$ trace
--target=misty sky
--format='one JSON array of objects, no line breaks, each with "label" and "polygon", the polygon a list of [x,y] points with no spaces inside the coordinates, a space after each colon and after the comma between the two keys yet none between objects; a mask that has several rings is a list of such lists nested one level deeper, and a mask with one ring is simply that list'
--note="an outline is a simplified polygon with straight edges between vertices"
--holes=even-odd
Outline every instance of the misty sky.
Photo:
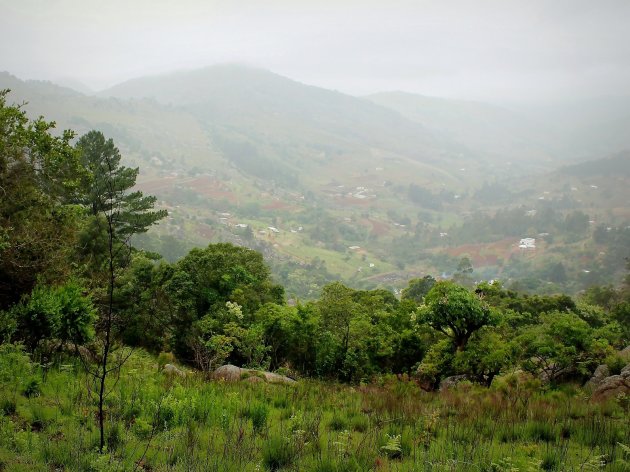
[{"label": "misty sky", "polygon": [[522,100],[630,94],[630,0],[451,0],[415,1],[293,0],[223,1],[201,0],[0,0],[0,68],[23,78],[47,79],[74,78],[97,90],[132,77],[206,66],[223,62],[240,62],[266,68],[300,81],[358,95],[387,90],[402,90],[430,95],[491,100]]}]

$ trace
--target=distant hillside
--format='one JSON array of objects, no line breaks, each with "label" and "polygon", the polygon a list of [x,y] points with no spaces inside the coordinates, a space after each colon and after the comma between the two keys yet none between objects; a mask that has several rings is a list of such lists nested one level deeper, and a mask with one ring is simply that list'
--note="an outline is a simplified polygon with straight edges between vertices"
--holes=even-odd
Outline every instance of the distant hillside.
[{"label": "distant hillside", "polygon": [[330,164],[331,159],[350,158],[352,154],[377,152],[424,162],[441,162],[445,156],[444,151],[453,151],[451,157],[456,157],[455,146],[446,138],[441,139],[396,112],[358,98],[316,87],[308,86],[265,70],[233,65],[220,65],[198,70],[130,80],[102,92],[100,96],[127,99],[151,98],[162,104],[183,108],[194,114],[207,128],[227,154],[233,154],[232,148],[245,149],[256,148],[257,159],[283,160],[285,165],[292,166],[298,165],[294,170],[306,170],[314,160],[322,158],[324,163]]},{"label": "distant hillside", "polygon": [[[43,115],[46,119],[56,121],[58,131],[69,128],[81,134],[93,129],[98,129],[115,140],[127,159],[133,158],[134,162],[156,156],[173,161],[184,159],[187,165],[191,166],[200,164],[217,165],[217,153],[212,151],[205,132],[190,113],[162,106],[154,102],[147,100],[133,102],[87,96],[69,88],[42,81],[23,81],[5,72],[0,72],[0,89],[10,89],[9,101],[17,103],[25,103],[25,110],[33,117]],[[147,164],[141,166],[146,171]]]},{"label": "distant hillside", "polygon": [[568,156],[573,160],[591,160],[599,156],[608,155],[630,148],[630,96],[614,96],[597,98],[567,100],[542,104],[534,104],[519,107],[519,112],[543,124],[552,132],[562,153]]},{"label": "distant hillside", "polygon": [[[355,287],[398,286],[412,277],[453,272],[466,253],[474,261],[476,277],[536,278],[538,289],[550,290],[545,273],[551,256],[571,260],[570,290],[578,290],[596,277],[609,281],[618,273],[615,265],[597,255],[618,253],[624,239],[611,229],[607,242],[590,241],[590,221],[624,229],[629,221],[627,153],[607,160],[568,166],[548,144],[549,133],[515,112],[480,103],[436,99],[405,94],[381,94],[365,99],[302,84],[266,71],[239,66],[216,66],[205,69],[130,80],[94,97],[48,82],[20,80],[6,73],[0,73],[0,89],[10,88],[9,102],[25,102],[28,114],[56,121],[58,129],[71,128],[79,134],[97,128],[113,139],[122,152],[125,164],[141,167],[138,189],[157,196],[161,207],[169,210],[169,218],[136,243],[176,261],[192,246],[204,246],[211,241],[228,241],[261,250],[282,282],[296,297],[313,297],[326,281],[341,278]],[[538,233],[552,233],[552,239],[528,254],[518,251],[516,237]],[[562,226],[570,212],[587,228],[574,238]],[[523,220],[527,214],[538,214],[543,221]]]},{"label": "distant hillside", "polygon": [[606,176],[625,177],[630,177],[630,151],[624,151],[610,157],[597,160],[588,161],[564,167],[556,171],[560,174],[566,174],[581,177]]},{"label": "distant hillside", "polygon": [[548,165],[559,156],[553,141],[553,135],[539,124],[507,109],[485,103],[470,101],[444,99],[401,92],[383,92],[365,97],[370,101],[398,112],[436,134],[446,136],[466,147],[478,157],[489,161],[526,159],[533,163]]}]

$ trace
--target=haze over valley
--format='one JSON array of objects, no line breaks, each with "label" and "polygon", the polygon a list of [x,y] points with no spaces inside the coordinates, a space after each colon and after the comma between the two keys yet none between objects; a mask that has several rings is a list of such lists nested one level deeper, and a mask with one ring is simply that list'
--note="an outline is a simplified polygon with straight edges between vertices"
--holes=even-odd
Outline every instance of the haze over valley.
[{"label": "haze over valley", "polygon": [[[357,287],[385,286],[399,291],[410,277],[428,273],[451,277],[463,256],[471,259],[475,277],[505,280],[516,285],[526,279],[528,291],[579,290],[596,281],[611,282],[623,267],[616,252],[627,246],[629,214],[628,157],[630,123],[622,97],[617,101],[591,99],[554,106],[554,115],[546,107],[522,109],[469,100],[446,99],[401,92],[383,92],[362,97],[303,84],[261,68],[234,64],[219,64],[198,69],[132,79],[93,94],[43,81],[23,81],[8,73],[0,74],[0,88],[12,89],[9,97],[34,117],[41,115],[56,120],[58,130],[73,128],[79,135],[97,128],[113,138],[123,153],[125,163],[142,169],[137,187],[155,195],[171,216],[137,243],[174,261],[189,249],[213,241],[230,241],[262,250],[278,276],[298,298],[316,296],[325,282],[340,278]],[[614,241],[593,241],[593,236],[600,226],[615,234]],[[538,239],[537,248],[523,251],[518,244],[522,238]],[[569,217],[582,219],[576,234],[563,226]],[[564,276],[552,275],[560,263]],[[590,162],[610,163],[611,173],[606,166]]]}]

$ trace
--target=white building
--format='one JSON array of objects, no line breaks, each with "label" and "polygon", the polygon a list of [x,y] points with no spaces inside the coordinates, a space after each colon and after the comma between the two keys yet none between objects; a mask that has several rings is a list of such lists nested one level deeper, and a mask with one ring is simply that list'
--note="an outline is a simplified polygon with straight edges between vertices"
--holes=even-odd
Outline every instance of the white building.
[{"label": "white building", "polygon": [[520,240],[519,244],[519,248],[524,249],[535,249],[536,247],[535,242],[535,238],[524,238]]}]

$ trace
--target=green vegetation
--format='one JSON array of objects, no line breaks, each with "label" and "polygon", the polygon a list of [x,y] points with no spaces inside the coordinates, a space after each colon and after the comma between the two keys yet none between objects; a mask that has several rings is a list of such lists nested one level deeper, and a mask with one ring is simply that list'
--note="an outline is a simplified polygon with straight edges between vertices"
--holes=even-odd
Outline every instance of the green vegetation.
[{"label": "green vegetation", "polygon": [[[8,344],[0,347],[0,461],[5,470],[47,470],[54,469],[96,471],[141,470],[214,470],[218,471],[293,470],[331,471],[400,470],[508,471],[513,470],[586,470],[627,471],[628,464],[627,446],[630,435],[628,402],[590,403],[573,386],[557,390],[542,389],[528,374],[510,374],[496,378],[491,389],[465,384],[443,393],[424,393],[412,382],[392,376],[379,377],[375,383],[358,387],[304,380],[295,386],[239,383],[209,382],[200,374],[188,373],[185,378],[174,379],[156,370],[155,358],[137,350],[126,363],[106,400],[107,452],[97,454],[99,438],[93,415],[93,404],[84,387],[87,378],[76,358],[61,358],[53,365],[45,367],[32,363],[22,350]],[[27,386],[36,381],[39,392],[29,393]]]},{"label": "green vegetation", "polygon": [[[616,471],[627,469],[630,439],[628,391],[622,386],[604,395],[585,384],[597,369],[626,375],[628,360],[621,350],[629,344],[630,275],[618,286],[593,286],[577,300],[568,295],[532,295],[505,288],[499,281],[474,283],[472,259],[460,257],[453,280],[437,280],[429,275],[411,280],[398,298],[387,288],[355,289],[337,281],[323,285],[319,298],[287,304],[284,287],[275,282],[261,252],[227,242],[193,249],[175,263],[134,247],[131,240],[167,216],[166,210],[155,210],[156,198],[134,189],[139,170],[122,166],[120,151],[102,133],[92,130],[72,145],[70,131],[57,138],[51,135],[52,125],[41,120],[29,121],[20,107],[7,106],[4,92],[0,96],[0,190],[13,197],[0,205],[0,470],[261,470],[580,470],[593,467]],[[219,381],[213,371],[227,362],[244,368],[230,382]],[[566,217],[564,225],[584,227],[584,216],[576,213]]]}]

